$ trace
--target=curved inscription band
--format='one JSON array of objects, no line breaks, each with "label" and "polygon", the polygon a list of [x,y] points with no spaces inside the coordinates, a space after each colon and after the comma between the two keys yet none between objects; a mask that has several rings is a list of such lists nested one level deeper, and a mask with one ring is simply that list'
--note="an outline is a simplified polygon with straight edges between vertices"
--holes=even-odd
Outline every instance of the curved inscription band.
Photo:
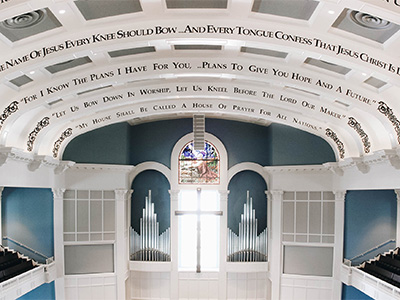
[{"label": "curved inscription band", "polygon": [[400,145],[400,122],[396,116],[394,115],[393,111],[385,102],[381,101],[377,104],[379,104],[378,108],[377,108],[379,112],[385,115],[389,120],[392,124],[396,132],[397,136],[397,140]]},{"label": "curved inscription band", "polygon": [[27,149],[28,151],[32,151],[33,149],[33,145],[35,141],[37,136],[41,130],[49,125],[51,123],[49,122],[50,118],[49,117],[45,117],[40,121],[38,122],[36,127],[35,128],[29,135],[27,143]]},{"label": "curved inscription band", "polygon": [[5,108],[3,112],[0,116],[0,130],[3,124],[9,116],[19,110],[18,102],[16,101],[14,101]]},{"label": "curved inscription band", "polygon": [[362,141],[364,147],[364,151],[365,153],[369,153],[370,151],[371,144],[368,136],[362,128],[360,123],[354,118],[353,117],[349,117],[348,125],[354,129],[359,135]]},{"label": "curved inscription band", "polygon": [[57,158],[59,151],[60,148],[63,141],[67,138],[72,135],[72,128],[68,128],[62,133],[60,137],[54,144],[53,153],[53,157],[56,158]]},{"label": "curved inscription band", "polygon": [[344,144],[343,144],[337,136],[337,134],[329,128],[327,128],[326,131],[326,135],[332,139],[336,144],[338,149],[340,158],[343,159],[345,154]]}]

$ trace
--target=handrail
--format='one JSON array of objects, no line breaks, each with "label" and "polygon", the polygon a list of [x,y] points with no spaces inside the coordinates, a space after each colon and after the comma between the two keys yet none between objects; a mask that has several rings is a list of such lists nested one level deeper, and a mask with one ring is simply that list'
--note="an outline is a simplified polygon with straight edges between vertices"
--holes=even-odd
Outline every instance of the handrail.
[{"label": "handrail", "polygon": [[364,252],[348,260],[352,261],[359,258],[364,256],[369,253],[382,247],[392,242],[395,242],[395,239],[390,239]]},{"label": "handrail", "polygon": [[3,240],[7,240],[10,241],[19,246],[36,254],[48,260],[50,257],[47,256],[37,251],[22,243],[18,241],[7,236],[5,236],[4,235]]}]

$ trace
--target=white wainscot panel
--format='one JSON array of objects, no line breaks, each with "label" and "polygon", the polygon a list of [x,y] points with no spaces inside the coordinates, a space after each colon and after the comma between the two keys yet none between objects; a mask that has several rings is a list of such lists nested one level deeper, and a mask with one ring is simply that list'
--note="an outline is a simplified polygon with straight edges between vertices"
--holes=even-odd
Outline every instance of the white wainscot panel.
[{"label": "white wainscot panel", "polygon": [[270,295],[271,285],[266,272],[257,272],[255,273],[228,273],[227,278],[227,299],[243,299],[270,300]]},{"label": "white wainscot panel", "polygon": [[283,275],[281,281],[281,300],[332,300],[333,283],[333,279],[329,277],[303,276],[295,275]]},{"label": "white wainscot panel", "polygon": [[137,272],[131,271],[131,300],[156,299],[170,299],[170,272]]},{"label": "white wainscot panel", "polygon": [[110,275],[106,274],[95,274],[89,275],[65,276],[65,298],[68,300],[108,300],[116,298],[116,279],[114,274]]},{"label": "white wainscot panel", "polygon": [[212,272],[209,273],[205,272],[199,274],[192,272],[180,272],[179,275],[179,299],[182,300],[194,299],[209,300],[217,300],[219,294],[218,277],[218,273]]}]

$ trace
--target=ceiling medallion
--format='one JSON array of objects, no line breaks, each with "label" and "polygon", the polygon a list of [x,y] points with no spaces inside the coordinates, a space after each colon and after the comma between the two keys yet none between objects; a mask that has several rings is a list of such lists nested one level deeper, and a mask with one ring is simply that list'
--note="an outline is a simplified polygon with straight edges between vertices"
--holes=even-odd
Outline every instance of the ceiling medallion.
[{"label": "ceiling medallion", "polygon": [[46,11],[43,8],[42,10],[38,10],[30,12],[8,19],[6,19],[3,23],[4,27],[11,29],[24,29],[35,25],[39,23],[44,19],[46,15]]},{"label": "ceiling medallion", "polygon": [[376,30],[382,29],[386,29],[392,24],[388,21],[380,18],[369,14],[357,11],[351,11],[350,15],[350,19],[356,24],[366,28]]}]

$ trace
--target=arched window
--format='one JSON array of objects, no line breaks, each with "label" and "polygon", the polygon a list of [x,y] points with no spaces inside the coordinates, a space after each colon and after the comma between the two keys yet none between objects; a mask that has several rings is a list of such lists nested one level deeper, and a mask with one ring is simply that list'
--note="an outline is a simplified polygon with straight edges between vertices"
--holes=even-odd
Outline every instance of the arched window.
[{"label": "arched window", "polygon": [[184,146],[180,152],[179,159],[179,184],[220,184],[220,163],[219,154],[215,147],[209,142],[206,140],[204,150],[195,150],[193,144],[193,140]]}]

